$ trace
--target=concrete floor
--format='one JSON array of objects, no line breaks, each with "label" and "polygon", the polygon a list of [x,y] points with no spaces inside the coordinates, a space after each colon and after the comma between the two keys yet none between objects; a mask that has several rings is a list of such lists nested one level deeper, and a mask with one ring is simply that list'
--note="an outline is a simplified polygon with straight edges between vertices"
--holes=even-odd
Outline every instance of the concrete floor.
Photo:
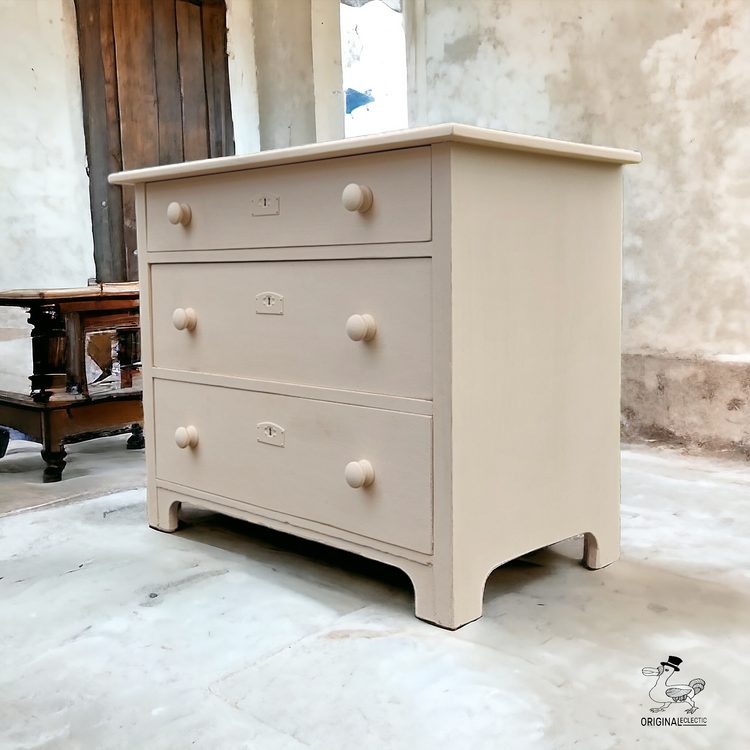
[{"label": "concrete floor", "polygon": [[0,515],[13,511],[37,507],[65,500],[81,500],[127,489],[142,488],[145,484],[144,450],[126,450],[126,444],[130,434],[125,434],[66,446],[67,464],[63,473],[64,481],[43,484],[44,462],[41,457],[41,445],[23,440],[11,440],[5,457],[0,460]]},{"label": "concrete floor", "polygon": [[[124,437],[88,443],[71,453],[69,484],[40,485],[41,461],[28,444],[12,444],[13,454],[0,461],[0,513],[12,507],[19,492],[48,501],[68,496],[80,499],[25,511],[12,510],[0,518],[0,749],[221,748],[356,750],[485,750],[645,748],[718,748],[732,750],[750,747],[747,712],[750,659],[750,476],[748,465],[638,447],[623,452],[623,559],[603,571],[590,572],[577,565],[581,540],[571,540],[500,568],[487,581],[484,618],[452,634],[415,620],[409,581],[398,571],[350,555],[216,515],[187,509],[185,529],[167,536],[146,527],[143,488],[121,491],[122,482],[143,482],[142,453],[124,451]],[[650,714],[653,677],[642,676],[642,667],[655,666],[672,654],[685,660],[672,683],[704,678],[707,687],[695,700],[706,726],[641,726],[641,717],[684,717],[684,706],[674,704],[663,714]]]}]

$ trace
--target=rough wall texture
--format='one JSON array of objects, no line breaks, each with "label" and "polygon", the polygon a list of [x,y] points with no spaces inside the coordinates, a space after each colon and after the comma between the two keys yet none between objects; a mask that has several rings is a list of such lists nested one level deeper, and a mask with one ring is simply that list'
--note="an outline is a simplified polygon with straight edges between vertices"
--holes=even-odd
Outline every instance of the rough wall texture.
[{"label": "rough wall texture", "polygon": [[[82,113],[74,0],[4,0],[0,5],[0,69],[3,73],[0,104],[0,288],[83,286],[95,272]],[[29,331],[23,311],[0,307],[0,390],[28,390],[26,377],[31,363]]]},{"label": "rough wall texture", "polygon": [[255,31],[255,56],[257,69],[260,146],[263,150],[316,142],[314,84],[312,62],[311,0],[286,0],[282,3],[272,0],[253,0],[252,14]]},{"label": "rough wall texture", "polygon": [[227,12],[229,71],[236,153],[240,154],[343,137],[344,98],[341,79],[340,5],[336,0],[226,0]]},{"label": "rough wall texture", "polygon": [[[428,122],[457,121],[544,136],[637,149],[643,153],[643,165],[626,169],[623,304],[624,398],[633,423],[658,424],[700,438],[728,434],[718,413],[706,408],[701,382],[725,379],[726,401],[744,402],[729,415],[734,419],[747,410],[740,362],[750,362],[750,212],[745,208],[750,192],[750,3],[738,0],[724,2],[663,0],[514,0],[502,1],[426,0],[425,20]],[[675,378],[675,387],[660,391],[657,400],[647,397],[651,375],[627,355],[658,355],[666,379]],[[668,427],[667,413],[679,407],[695,414]],[[646,379],[638,389],[632,385],[639,373]]]},{"label": "rough wall texture", "polygon": [[227,48],[235,148],[237,154],[257,153],[260,149],[258,105],[258,91],[255,52],[255,35],[252,12],[253,0],[226,0],[227,24]]},{"label": "rough wall texture", "polygon": [[626,354],[623,358],[622,387],[622,434],[625,439],[639,439],[712,449],[740,451],[750,458],[750,370],[746,364],[710,361],[703,358],[682,359],[648,355]]}]

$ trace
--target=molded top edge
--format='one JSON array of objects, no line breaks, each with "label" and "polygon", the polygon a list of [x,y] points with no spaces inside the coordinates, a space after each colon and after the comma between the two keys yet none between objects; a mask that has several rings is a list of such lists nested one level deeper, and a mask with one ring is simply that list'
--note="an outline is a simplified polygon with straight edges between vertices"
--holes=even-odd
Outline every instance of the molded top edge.
[{"label": "molded top edge", "polygon": [[641,153],[635,151],[582,144],[453,123],[443,124],[366,136],[265,151],[250,154],[217,158],[132,170],[111,174],[108,181],[112,184],[137,184],[182,177],[197,176],[269,166],[310,161],[349,155],[364,154],[443,142],[453,142],[615,164],[636,164],[642,161]]}]

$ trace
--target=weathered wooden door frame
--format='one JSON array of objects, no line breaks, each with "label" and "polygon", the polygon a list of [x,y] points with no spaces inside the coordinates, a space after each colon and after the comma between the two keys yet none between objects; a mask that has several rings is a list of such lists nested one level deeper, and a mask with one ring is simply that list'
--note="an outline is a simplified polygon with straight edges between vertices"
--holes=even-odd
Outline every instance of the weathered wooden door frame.
[{"label": "weathered wooden door frame", "polygon": [[[137,279],[134,198],[129,189],[107,184],[107,175],[122,169],[178,162],[184,159],[182,121],[175,122],[175,117],[195,116],[194,112],[184,111],[182,85],[176,51],[177,37],[175,0],[75,0],[78,31],[84,126],[90,188],[90,199],[97,280],[104,283]],[[153,153],[147,156],[144,163],[123,163],[123,147],[117,60],[127,56],[127,51],[116,47],[115,21],[112,4],[120,2],[149,9],[153,36],[138,47],[137,54],[150,55],[154,79],[146,82],[152,89],[158,124],[153,134],[145,136],[153,141]],[[200,7],[204,81],[207,102],[208,140],[206,155],[212,157],[234,154],[234,145],[226,50],[226,14],[224,0],[181,0]]]}]

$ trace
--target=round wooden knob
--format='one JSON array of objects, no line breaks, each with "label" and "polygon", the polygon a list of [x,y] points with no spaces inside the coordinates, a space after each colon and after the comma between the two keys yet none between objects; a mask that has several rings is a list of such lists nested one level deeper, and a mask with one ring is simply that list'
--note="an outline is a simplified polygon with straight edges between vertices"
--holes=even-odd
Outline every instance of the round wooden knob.
[{"label": "round wooden knob", "polygon": [[174,311],[172,320],[175,328],[178,330],[192,330],[196,327],[197,321],[197,316],[193,308],[178,308]]},{"label": "round wooden knob", "polygon": [[369,487],[375,480],[374,469],[371,463],[367,459],[348,463],[345,469],[345,478],[348,485],[353,488]]},{"label": "round wooden knob", "polygon": [[376,335],[377,327],[375,320],[371,315],[367,314],[359,315],[356,314],[349,317],[346,324],[346,332],[350,339],[354,341],[369,341]]},{"label": "round wooden knob", "polygon": [[195,426],[190,425],[186,427],[181,426],[177,428],[174,435],[176,444],[179,448],[183,449],[197,446],[198,442],[198,432]]},{"label": "round wooden knob", "polygon": [[186,226],[190,223],[192,216],[192,212],[190,206],[187,204],[176,202],[171,202],[167,209],[167,217],[171,224],[175,225],[180,224]]},{"label": "round wooden knob", "polygon": [[371,208],[373,201],[373,192],[368,186],[351,183],[344,188],[342,195],[342,202],[345,208],[351,212],[356,212],[365,213]]}]

